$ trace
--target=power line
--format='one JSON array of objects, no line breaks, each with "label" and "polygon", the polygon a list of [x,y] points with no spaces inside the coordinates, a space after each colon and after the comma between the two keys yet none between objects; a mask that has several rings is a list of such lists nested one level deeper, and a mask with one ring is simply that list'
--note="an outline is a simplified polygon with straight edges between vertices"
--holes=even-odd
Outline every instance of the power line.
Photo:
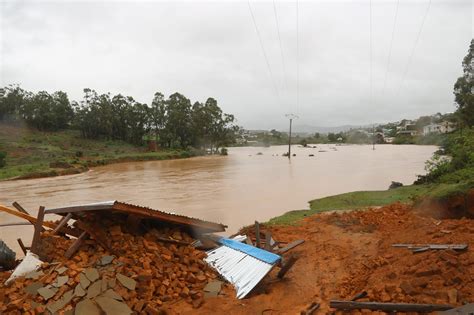
[{"label": "power line", "polygon": [[408,72],[409,67],[411,64],[417,46],[424,26],[426,18],[430,9],[432,0],[429,0],[428,4],[419,29],[410,55],[403,74],[402,77],[396,96],[397,94],[398,96],[401,90],[406,76]]},{"label": "power line", "polygon": [[299,111],[299,2],[300,1],[296,0],[296,113],[300,112]]},{"label": "power line", "polygon": [[372,100],[373,96],[372,89],[373,91],[372,74],[372,0],[370,0],[369,3],[369,43],[370,49],[369,47],[370,53],[369,51],[370,58],[369,56],[370,62],[370,72],[369,76],[370,86],[369,105],[372,106]]},{"label": "power line", "polygon": [[282,47],[282,43],[281,38],[279,25],[276,6],[275,0],[273,0],[273,4],[275,20],[276,24],[278,37],[280,50],[281,58],[282,62],[283,78],[282,83],[283,81],[283,90],[286,90],[286,85],[287,87],[286,80],[286,69],[284,60],[284,56]]},{"label": "power line", "polygon": [[275,90],[277,96],[279,99],[279,94],[278,89],[275,82],[273,73],[267,56],[259,30],[256,23],[255,17],[252,10],[250,2],[250,0],[248,0],[248,5],[253,22],[257,35],[266,63],[271,79],[273,87]]},{"label": "power line", "polygon": [[385,91],[388,74],[391,60],[392,50],[394,38],[395,31],[398,13],[399,8],[399,4],[400,0],[397,0],[397,1],[394,20],[393,25],[391,38],[388,57],[386,70],[384,80],[382,92],[382,96],[383,95]]}]

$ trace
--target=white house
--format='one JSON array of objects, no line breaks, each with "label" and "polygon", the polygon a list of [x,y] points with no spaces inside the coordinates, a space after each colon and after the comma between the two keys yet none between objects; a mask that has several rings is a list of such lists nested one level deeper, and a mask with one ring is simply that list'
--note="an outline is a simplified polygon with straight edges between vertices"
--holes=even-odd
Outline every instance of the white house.
[{"label": "white house", "polygon": [[423,135],[427,135],[433,133],[441,134],[442,133],[447,133],[451,132],[455,130],[455,124],[447,121],[445,121],[438,124],[431,124],[424,127],[423,128]]}]

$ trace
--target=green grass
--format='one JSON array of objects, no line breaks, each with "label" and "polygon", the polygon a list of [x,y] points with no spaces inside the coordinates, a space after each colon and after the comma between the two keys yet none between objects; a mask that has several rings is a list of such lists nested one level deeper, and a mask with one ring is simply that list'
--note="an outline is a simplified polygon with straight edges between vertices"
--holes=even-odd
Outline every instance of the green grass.
[{"label": "green grass", "polygon": [[381,191],[360,191],[341,194],[313,200],[309,202],[310,210],[297,210],[288,212],[278,217],[273,218],[267,223],[271,225],[289,225],[296,224],[300,220],[307,216],[326,211],[337,210],[348,210],[364,208],[372,206],[381,206],[397,202],[407,203],[413,201],[422,196],[427,195],[433,187],[426,185],[411,185],[394,189]]},{"label": "green grass", "polygon": [[[7,152],[6,166],[0,169],[0,180],[15,178],[42,177],[78,173],[90,167],[128,161],[138,161],[159,160],[190,157],[196,154],[192,152],[183,150],[164,150],[157,152],[147,152],[146,147],[139,147],[120,141],[82,139],[78,131],[70,130],[55,132],[44,132],[10,125],[0,124],[0,151]],[[64,162],[74,167],[67,169],[50,168],[51,162]]]}]

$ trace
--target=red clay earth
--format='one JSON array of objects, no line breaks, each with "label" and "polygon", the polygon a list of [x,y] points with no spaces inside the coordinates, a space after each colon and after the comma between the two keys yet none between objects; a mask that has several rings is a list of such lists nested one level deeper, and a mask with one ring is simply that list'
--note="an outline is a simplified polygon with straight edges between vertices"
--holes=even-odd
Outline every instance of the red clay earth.
[{"label": "red clay earth", "polygon": [[[177,258],[175,263],[184,268],[197,268],[191,271],[203,278],[196,282],[185,279],[174,288],[171,284],[162,294],[157,294],[162,286],[161,278],[153,276],[154,287],[144,286],[143,298],[121,287],[116,290],[135,313],[152,314],[298,314],[315,301],[321,304],[318,314],[330,313],[329,303],[331,299],[348,299],[365,290],[369,294],[363,301],[430,303],[461,305],[466,302],[474,302],[474,221],[470,219],[434,219],[425,212],[422,216],[409,205],[393,204],[377,209],[339,213],[327,213],[308,217],[295,226],[282,226],[262,227],[261,230],[270,230],[277,241],[289,242],[303,238],[305,242],[284,255],[296,255],[299,259],[283,280],[276,280],[277,267],[246,299],[237,300],[232,285],[225,284],[219,296],[202,299],[202,289],[207,280],[216,277],[202,262],[200,254],[190,248],[184,257],[192,257],[196,266],[191,267],[189,262]],[[114,265],[123,273],[135,279],[151,268],[152,272],[162,276],[164,272],[154,257],[144,260],[148,256],[145,239],[152,241],[153,235],[146,236],[138,242],[129,235],[117,234],[117,249],[124,249],[119,261],[124,265]],[[69,269],[72,289],[77,282],[77,273],[106,253],[102,250],[95,252],[86,247],[80,250],[72,260],[64,263]],[[470,247],[467,251],[457,252],[450,250],[431,251],[415,254],[408,249],[391,247],[395,243],[431,243],[442,244],[467,243]],[[16,310],[7,308],[17,314],[22,307],[31,309],[31,305],[26,305],[19,294],[20,290],[28,281],[19,281],[10,288],[0,287],[0,300],[7,302],[13,298],[17,304]],[[60,259],[67,244],[61,244],[55,252],[45,250],[56,259]],[[165,247],[176,256],[177,250],[174,246],[154,243],[153,246]],[[352,314],[379,313],[367,311],[353,311]],[[196,292],[183,292],[183,284]],[[169,279],[182,278],[179,274],[175,276],[171,274]]]},{"label": "red clay earth", "polygon": [[[275,271],[246,299],[236,300],[234,291],[227,285],[220,296],[206,299],[202,307],[197,310],[182,302],[176,304],[172,308],[176,314],[298,314],[313,302],[321,303],[319,314],[330,313],[329,303],[331,299],[349,299],[363,291],[367,291],[368,295],[363,301],[422,303],[432,303],[460,305],[466,302],[474,302],[474,221],[469,219],[452,219],[438,220],[426,215],[420,216],[410,206],[399,203],[377,209],[341,213],[321,214],[309,217],[296,226],[269,227],[275,239],[288,242],[298,239],[305,239],[305,243],[295,248],[286,255],[295,255],[300,258],[282,281],[276,281]],[[415,254],[408,249],[391,247],[395,243],[467,243],[470,247],[466,252],[456,252],[452,250],[431,251]],[[361,314],[358,310],[351,314]],[[379,313],[365,311],[361,313]]]}]

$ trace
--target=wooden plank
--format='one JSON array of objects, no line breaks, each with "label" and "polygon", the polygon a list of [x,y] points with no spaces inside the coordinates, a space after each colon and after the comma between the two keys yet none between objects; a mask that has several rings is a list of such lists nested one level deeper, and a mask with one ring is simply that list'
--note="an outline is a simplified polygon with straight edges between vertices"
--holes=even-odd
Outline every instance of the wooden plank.
[{"label": "wooden plank", "polygon": [[74,242],[68,249],[65,253],[65,257],[68,259],[70,259],[73,255],[79,248],[88,235],[88,233],[84,231]]},{"label": "wooden plank", "polygon": [[301,312],[302,315],[313,315],[316,310],[319,309],[320,305],[319,303],[313,302],[307,309]]},{"label": "wooden plank", "polygon": [[12,204],[12,206],[16,208],[19,211],[25,214],[29,215],[29,214],[18,202],[14,201]]},{"label": "wooden plank", "polygon": [[259,222],[257,221],[255,221],[255,230],[256,244],[255,246],[259,248],[260,248],[261,244],[260,239],[260,231]]},{"label": "wooden plank", "polygon": [[22,240],[20,239],[22,238],[18,238],[17,241],[25,256],[27,253],[27,249]]},{"label": "wooden plank", "polygon": [[40,206],[38,212],[37,220],[34,225],[34,232],[33,239],[31,245],[31,252],[35,253],[35,254],[39,255],[39,246],[42,228],[42,226],[44,219],[44,210],[45,210],[44,206]]},{"label": "wooden plank", "polygon": [[67,222],[71,219],[72,215],[73,214],[69,213],[64,217],[62,218],[56,227],[53,231],[52,234],[55,234],[59,232],[62,228],[63,227],[67,224]]},{"label": "wooden plank", "polygon": [[272,246],[271,245],[272,233],[270,231],[266,231],[265,234],[265,250],[270,251],[271,251]]},{"label": "wooden plank", "polygon": [[[30,222],[34,225],[36,222],[37,220],[38,219],[30,215],[25,214],[16,210],[0,205],[0,211],[11,214],[18,217],[22,218]],[[44,221],[42,224],[47,227],[53,229],[56,227],[56,224],[52,223],[53,222]]]},{"label": "wooden plank", "polygon": [[285,262],[280,270],[277,275],[278,278],[283,278],[286,273],[287,273],[297,260],[298,259],[294,256],[290,256],[288,260]]},{"label": "wooden plank", "polygon": [[29,222],[13,222],[15,223],[10,223],[0,224],[0,227],[17,226],[26,225],[31,225],[31,223]]},{"label": "wooden plank", "polygon": [[[0,211],[13,215],[31,222],[34,226],[38,219],[30,215],[25,214],[16,210],[0,205]],[[66,227],[65,226],[62,230],[64,233],[77,237],[80,235],[79,231],[74,230]],[[56,224],[52,222],[48,221],[43,221],[42,225],[51,229],[54,229],[56,226]],[[46,210],[45,213],[46,215]]]},{"label": "wooden plank", "polygon": [[290,243],[286,246],[282,248],[277,251],[278,254],[282,254],[288,251],[301,244],[305,242],[304,240],[297,240],[295,241]]},{"label": "wooden plank", "polygon": [[333,308],[343,310],[357,310],[364,309],[389,312],[420,312],[425,313],[439,311],[443,311],[448,310],[454,307],[449,305],[431,304],[421,304],[399,303],[390,303],[368,302],[344,301],[334,300],[330,300],[330,307]]},{"label": "wooden plank", "polygon": [[162,237],[158,237],[157,236],[156,241],[161,242],[174,244],[187,246],[193,244],[187,242],[175,240],[163,238]]},{"label": "wooden plank", "polygon": [[474,315],[474,303],[470,303],[462,306],[457,307],[447,311],[439,312],[436,314],[441,315]]},{"label": "wooden plank", "polygon": [[460,250],[465,250],[468,248],[468,244],[393,244],[392,247],[403,248],[407,248],[413,250],[427,249],[436,250],[443,250],[447,249]]}]

